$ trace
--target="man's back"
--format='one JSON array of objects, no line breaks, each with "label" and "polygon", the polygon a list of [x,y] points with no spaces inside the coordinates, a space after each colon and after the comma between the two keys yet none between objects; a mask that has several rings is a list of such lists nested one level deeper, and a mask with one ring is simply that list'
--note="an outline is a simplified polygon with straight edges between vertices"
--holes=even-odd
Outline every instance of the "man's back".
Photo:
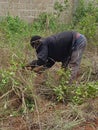
[{"label": "man's back", "polygon": [[64,32],[54,35],[51,36],[46,38],[42,41],[44,47],[44,45],[47,45],[48,47],[48,57],[49,57],[55,60],[56,61],[62,61],[66,59],[64,58],[67,58],[69,54],[70,49],[71,49],[73,38],[73,32]]}]

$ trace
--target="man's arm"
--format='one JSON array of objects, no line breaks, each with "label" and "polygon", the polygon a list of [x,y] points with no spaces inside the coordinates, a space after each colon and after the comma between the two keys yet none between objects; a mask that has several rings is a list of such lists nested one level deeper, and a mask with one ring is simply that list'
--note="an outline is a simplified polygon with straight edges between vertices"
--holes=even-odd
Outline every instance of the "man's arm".
[{"label": "man's arm", "polygon": [[45,62],[40,59],[36,60],[34,60],[26,65],[25,67],[28,69],[32,70],[36,67],[41,66],[45,64]]},{"label": "man's arm", "polygon": [[48,58],[47,62],[45,63],[44,67],[49,68],[51,68],[55,63],[55,62],[52,58]]},{"label": "man's arm", "polygon": [[39,68],[37,67],[41,68],[40,67],[45,65],[47,61],[48,53],[48,49],[46,45],[42,45],[38,48],[37,53],[37,58],[39,59],[35,60],[34,60],[25,66],[27,69],[33,70],[35,68]]}]

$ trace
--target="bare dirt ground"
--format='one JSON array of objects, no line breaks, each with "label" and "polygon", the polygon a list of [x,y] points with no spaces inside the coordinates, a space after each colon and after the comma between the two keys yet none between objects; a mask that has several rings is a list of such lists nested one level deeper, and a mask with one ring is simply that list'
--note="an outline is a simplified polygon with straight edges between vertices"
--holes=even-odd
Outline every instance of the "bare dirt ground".
[{"label": "bare dirt ground", "polygon": [[[71,127],[70,129],[66,127],[65,129],[60,126],[58,126],[59,124],[60,123],[63,125],[63,121],[65,120],[65,123],[68,123],[70,124],[69,121],[71,122],[71,120],[70,120],[67,122],[66,119],[66,112],[64,111],[68,111],[69,107],[67,104],[67,106],[63,104],[54,104],[51,102],[46,100],[46,102],[44,99],[44,103],[42,100],[39,100],[37,103],[36,109],[34,113],[29,113],[26,115],[24,114],[21,118],[20,116],[16,117],[12,117],[10,116],[0,122],[0,130],[56,130],[56,126],[57,128],[57,130],[98,130],[98,115],[95,116],[97,117],[95,117],[94,113],[90,112],[91,114],[92,115],[87,114],[91,117],[88,119],[86,119],[88,117],[85,117],[85,120],[85,121],[80,123],[80,125],[75,125],[78,126],[72,129]],[[61,119],[59,120],[56,114],[57,113],[58,115],[58,111]],[[95,100],[92,101],[98,104],[98,99]],[[85,111],[84,113],[85,115],[86,116],[87,116]],[[86,107],[85,110],[86,111],[87,111]],[[62,122],[58,122],[58,121],[62,121]],[[81,108],[83,107],[82,105]],[[93,109],[92,107],[91,109]],[[91,111],[90,109],[89,111]],[[98,112],[96,113],[98,114]],[[57,123],[56,121],[57,119]]]}]

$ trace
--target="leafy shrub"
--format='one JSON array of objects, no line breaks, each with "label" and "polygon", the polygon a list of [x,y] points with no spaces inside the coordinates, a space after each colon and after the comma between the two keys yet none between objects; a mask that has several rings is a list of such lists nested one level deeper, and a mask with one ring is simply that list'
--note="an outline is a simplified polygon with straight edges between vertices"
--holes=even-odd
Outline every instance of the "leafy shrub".
[{"label": "leafy shrub", "polygon": [[51,88],[52,93],[50,94],[54,95],[52,94],[53,92],[56,97],[57,101],[67,102],[69,102],[67,101],[72,102],[76,104],[81,104],[90,98],[93,98],[98,96],[98,82],[86,82],[88,83],[81,82],[80,84],[76,85],[76,83],[73,84],[69,86],[68,84],[69,76],[70,78],[70,73],[69,69],[65,74],[65,72],[63,69],[59,69],[61,70],[58,70],[59,80],[57,81],[49,80],[47,77],[46,83],[49,83],[45,85],[49,87],[47,88]]},{"label": "leafy shrub", "polygon": [[68,5],[68,0],[64,0],[64,3],[62,4],[59,2],[55,2],[54,7],[55,11],[56,9],[57,16],[61,16],[60,15],[63,11],[67,9]]},{"label": "leafy shrub", "polygon": [[75,90],[75,94],[72,99],[74,103],[76,103],[80,104],[87,100],[87,99],[97,97],[98,93],[98,82],[90,82],[88,83],[79,85]]},{"label": "leafy shrub", "polygon": [[78,24],[82,19],[88,15],[91,15],[95,17],[94,19],[95,19],[97,23],[98,21],[97,19],[98,17],[96,17],[98,13],[98,9],[96,5],[95,7],[96,3],[97,2],[93,2],[89,1],[87,4],[85,0],[80,0],[78,3],[78,5],[74,13],[73,17],[73,21],[74,25]]},{"label": "leafy shrub", "polygon": [[[8,70],[1,70],[0,73],[0,95],[2,100],[4,97],[5,101],[7,98],[7,101],[5,102],[9,102],[11,99],[12,98],[18,97],[16,98],[18,99],[22,102],[20,102],[21,107],[20,107],[19,111],[24,112],[26,112],[28,110],[32,111],[34,110],[34,106],[33,93],[31,84],[32,86],[32,81],[29,81],[29,84],[28,82],[24,82],[25,78],[25,77],[26,76],[22,77],[22,73],[18,72],[21,74],[19,75],[17,71],[13,70],[13,67],[12,67]],[[7,107],[8,106],[11,104],[5,103],[9,105],[6,106],[6,107],[7,110],[9,107]],[[31,77],[34,77],[34,74],[32,74]]]},{"label": "leafy shrub", "polygon": [[95,16],[89,15],[85,15],[87,16],[83,17],[76,27],[79,32],[83,34],[89,39],[94,37],[96,33],[96,21]]},{"label": "leafy shrub", "polygon": [[10,16],[7,16],[7,17],[3,19],[0,23],[0,26],[2,30],[6,33],[7,38],[10,38],[8,39],[13,38],[11,39],[22,37],[28,35],[29,31],[29,25],[18,17],[19,16],[14,17]]},{"label": "leafy shrub", "polygon": [[68,25],[66,28],[66,25],[62,23],[61,22],[59,19],[60,15],[63,11],[67,9],[68,5],[68,0],[64,0],[64,3],[62,4],[59,2],[55,2],[54,7],[55,12],[53,13],[47,13],[45,12],[40,14],[38,18],[39,19],[37,19],[33,22],[33,26],[34,30],[40,31],[41,30],[46,30],[55,32],[63,30],[66,30],[64,28],[68,29]]},{"label": "leafy shrub", "polygon": [[57,20],[55,16],[53,15],[55,14],[49,13],[51,14],[47,13],[41,13],[38,18],[38,19],[33,22],[33,28],[38,31],[41,30],[55,30],[57,26]]},{"label": "leafy shrub", "polygon": [[1,94],[3,94],[7,92],[9,90],[10,90],[13,83],[17,84],[16,80],[15,82],[12,82],[11,78],[14,74],[14,72],[10,72],[5,70],[2,71],[1,69],[0,73],[1,77],[0,75],[0,90]]},{"label": "leafy shrub", "polygon": [[96,33],[98,20],[98,10],[97,6],[95,6],[96,3],[95,2],[91,2],[91,1],[87,3],[83,0],[80,0],[78,3],[78,5],[75,12],[74,11],[73,22],[74,28],[87,36],[88,39],[93,38],[94,38]]},{"label": "leafy shrub", "polygon": [[71,86],[61,85],[60,85],[54,89],[56,91],[54,91],[57,97],[57,100],[60,101],[66,101],[64,102],[68,101],[72,102],[76,104],[80,104],[84,102],[90,98],[92,98],[97,97],[98,93],[98,83],[96,83],[90,82],[92,83],[88,83],[84,85],[82,83],[81,85],[77,87],[74,85],[70,87]]}]

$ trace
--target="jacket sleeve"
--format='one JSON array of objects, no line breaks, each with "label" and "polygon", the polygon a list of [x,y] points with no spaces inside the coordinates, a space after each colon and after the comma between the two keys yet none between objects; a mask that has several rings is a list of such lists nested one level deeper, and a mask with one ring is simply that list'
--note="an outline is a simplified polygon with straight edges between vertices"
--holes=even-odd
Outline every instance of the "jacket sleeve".
[{"label": "jacket sleeve", "polygon": [[44,62],[40,59],[36,60],[34,60],[26,65],[25,67],[31,67],[32,69],[38,66],[44,65]]},{"label": "jacket sleeve", "polygon": [[49,57],[47,61],[44,66],[44,67],[49,68],[51,68],[55,63],[56,62],[51,59]]},{"label": "jacket sleeve", "polygon": [[37,54],[37,60],[33,60],[33,61],[26,65],[26,67],[31,67],[32,69],[39,66],[44,65],[46,64],[48,55],[48,49],[47,45],[43,45],[43,44],[36,50]]},{"label": "jacket sleeve", "polygon": [[36,50],[37,54],[37,60],[33,60],[30,64],[31,67],[34,68],[38,66],[45,65],[47,60],[48,54],[48,49],[47,45],[43,45],[43,44]]},{"label": "jacket sleeve", "polygon": [[45,62],[46,63],[48,56],[48,46],[46,45],[41,45],[41,46],[37,52],[37,57],[38,59],[37,64],[39,65],[40,60],[42,64],[41,64],[42,66]]}]

